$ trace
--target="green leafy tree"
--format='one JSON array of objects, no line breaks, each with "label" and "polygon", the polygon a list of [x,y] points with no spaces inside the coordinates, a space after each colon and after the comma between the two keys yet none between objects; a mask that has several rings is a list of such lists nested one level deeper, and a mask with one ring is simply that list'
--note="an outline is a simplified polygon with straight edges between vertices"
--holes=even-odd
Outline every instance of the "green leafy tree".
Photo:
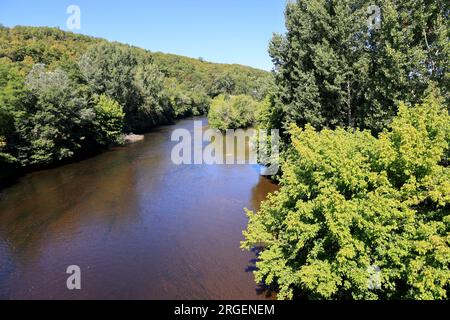
[{"label": "green leafy tree", "polygon": [[85,138],[81,130],[83,116],[86,112],[87,104],[84,98],[78,95],[66,73],[60,70],[46,71],[43,65],[37,64],[27,77],[27,86],[32,95],[32,102],[27,107],[26,112],[22,113],[16,129],[21,139],[17,147],[22,165],[37,165],[48,164],[72,157],[76,151],[81,148],[81,142]]},{"label": "green leafy tree", "polygon": [[95,121],[94,119],[96,134],[97,132],[97,142],[103,145],[107,145],[111,143],[118,143],[122,142],[124,120],[125,114],[122,107],[119,103],[110,98],[105,95],[101,95],[94,109],[95,111]]},{"label": "green leafy tree", "polygon": [[[303,130],[294,125],[291,130],[292,147],[283,165],[280,191],[269,196],[258,213],[249,212],[249,223],[242,246],[247,249],[262,245],[255,275],[258,282],[263,281],[279,290],[279,299],[305,298],[310,299],[448,299],[450,287],[450,168],[446,159],[450,145],[450,117],[442,101],[431,94],[423,103],[412,108],[400,103],[399,114],[388,129],[375,138],[367,131],[347,131],[343,129],[317,131],[309,125]],[[370,285],[377,267],[381,270],[379,287]]]},{"label": "green leafy tree", "polygon": [[81,58],[79,62],[80,69],[89,85],[93,88],[95,93],[100,94],[106,94],[123,106],[126,114],[126,123],[129,130],[133,130],[137,125],[135,116],[138,112],[140,104],[141,98],[140,92],[135,84],[135,79],[136,69],[138,61],[136,56],[128,47],[110,43],[101,43],[90,48]]},{"label": "green leafy tree", "polygon": [[24,86],[24,80],[9,59],[2,58],[4,59],[0,59],[0,162],[6,162],[10,163],[16,161],[15,155],[15,151],[11,143],[13,143],[15,138],[15,116],[20,109],[23,103],[26,99],[26,92]]},{"label": "green leafy tree", "polygon": [[[444,96],[448,99],[449,82],[448,63],[450,56],[448,19],[449,5],[445,1],[415,0],[374,2],[367,0],[298,0],[289,3],[286,10],[286,21],[287,33],[283,35],[275,35],[270,45],[269,51],[275,64],[276,98],[283,106],[283,122],[285,129],[293,122],[302,126],[309,123],[318,128],[342,126],[366,128],[379,132],[388,124],[397,111],[393,106],[399,101],[417,103],[431,83],[435,82]],[[381,28],[369,28],[369,6],[377,4],[381,10]]]},{"label": "green leafy tree", "polygon": [[210,96],[215,97],[222,94],[227,94],[231,95],[231,94],[235,93],[236,86],[236,82],[232,75],[227,73],[225,74],[220,74],[215,77],[213,81]]},{"label": "green leafy tree", "polygon": [[160,124],[166,124],[170,122],[173,117],[173,110],[170,105],[164,90],[164,76],[154,64],[148,62],[137,67],[135,78],[135,84],[140,94],[141,100],[137,111],[133,115],[135,119],[133,122],[138,124],[137,129],[140,131],[144,131]]},{"label": "green leafy tree", "polygon": [[377,3],[381,10],[381,25],[380,29],[372,31],[367,45],[370,55],[370,62],[367,77],[363,87],[365,98],[361,103],[361,115],[360,126],[379,131],[387,125],[398,110],[389,107],[396,101],[406,101],[412,104],[418,103],[422,99],[425,92],[430,85],[438,86],[448,105],[449,101],[450,76],[448,62],[450,58],[450,30],[448,21],[450,9],[449,1],[417,0],[410,0],[398,1],[390,0]]},{"label": "green leafy tree", "polygon": [[368,35],[365,31],[367,19],[366,15],[367,7],[363,1],[348,0],[340,1],[330,1],[314,0],[290,2],[286,10],[286,24],[288,32],[285,36],[275,35],[270,46],[270,53],[275,63],[275,71],[279,97],[284,105],[286,124],[293,122],[302,125],[309,123],[317,127],[344,125],[354,126],[356,109],[359,104],[362,93],[359,80],[367,76],[368,53],[363,49]]},{"label": "green leafy tree", "polygon": [[209,124],[214,128],[221,130],[243,128],[248,127],[255,123],[257,113],[260,107],[258,102],[255,101],[252,97],[244,95],[234,96],[220,95],[213,100],[208,115]]}]

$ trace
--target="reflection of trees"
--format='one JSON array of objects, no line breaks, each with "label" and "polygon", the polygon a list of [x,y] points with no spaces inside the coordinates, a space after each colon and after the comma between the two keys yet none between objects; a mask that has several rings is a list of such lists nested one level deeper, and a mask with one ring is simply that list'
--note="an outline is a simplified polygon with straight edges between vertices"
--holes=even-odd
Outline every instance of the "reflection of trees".
[{"label": "reflection of trees", "polygon": [[278,190],[279,186],[266,177],[261,176],[258,183],[252,188],[251,193],[251,201],[252,209],[255,210],[259,210],[259,209],[261,202],[265,200],[268,194]]},{"label": "reflection of trees", "polygon": [[130,160],[130,150],[124,149],[112,152],[108,152],[89,160],[42,172],[35,173],[25,177],[22,181],[8,189],[0,202],[0,238],[7,242],[12,252],[20,258],[29,259],[29,255],[34,256],[46,250],[45,240],[66,239],[77,235],[81,229],[95,223],[101,225],[106,232],[122,221],[133,219],[132,214],[137,211],[132,209],[136,204],[136,197],[134,193],[135,177],[132,166],[123,164]]},{"label": "reflection of trees", "polygon": [[[279,186],[266,177],[260,176],[259,181],[251,190],[251,202],[252,210],[259,210],[262,201],[266,199],[268,194],[277,191],[279,188]],[[253,272],[257,270],[256,263],[257,263],[259,254],[262,249],[262,245],[258,247],[255,247],[251,250],[253,257],[249,262],[246,268],[246,272]],[[276,288],[272,288],[264,283],[257,284],[256,291],[258,295],[263,295],[267,298],[274,298],[274,293]]]}]

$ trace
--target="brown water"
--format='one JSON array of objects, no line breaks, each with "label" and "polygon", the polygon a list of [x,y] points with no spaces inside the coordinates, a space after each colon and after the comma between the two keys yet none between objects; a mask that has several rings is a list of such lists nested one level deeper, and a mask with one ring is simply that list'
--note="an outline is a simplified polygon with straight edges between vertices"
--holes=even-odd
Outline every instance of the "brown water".
[{"label": "brown water", "polygon": [[[274,191],[276,186],[260,175],[257,167],[249,165],[214,165],[176,166],[170,161],[171,150],[175,143],[170,141],[172,130],[179,128],[194,129],[193,119],[182,121],[175,125],[161,128],[147,135],[144,141],[111,150],[88,160],[55,169],[37,172],[24,177],[15,185],[0,192],[0,299],[253,299],[266,298],[259,291],[248,268],[255,255],[240,251],[240,243],[247,221],[243,208],[257,208],[268,192]],[[82,291],[69,291],[66,287],[68,265],[79,265],[82,273]]]}]

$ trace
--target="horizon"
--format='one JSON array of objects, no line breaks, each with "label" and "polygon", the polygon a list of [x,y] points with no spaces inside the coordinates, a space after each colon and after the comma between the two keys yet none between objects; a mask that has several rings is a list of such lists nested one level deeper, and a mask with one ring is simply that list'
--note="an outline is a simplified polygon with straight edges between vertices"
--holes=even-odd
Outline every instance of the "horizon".
[{"label": "horizon", "polygon": [[[209,3],[203,0],[190,2],[175,0],[170,2],[158,0],[147,2],[136,0],[122,4],[107,5],[106,1],[90,3],[85,0],[75,2],[48,0],[41,3],[29,3],[23,0],[17,1],[5,1],[0,4],[0,24],[10,28],[21,26],[57,28],[79,34],[138,47],[149,51],[177,55],[197,59],[201,58],[208,62],[222,64],[247,66],[266,71],[270,71],[274,68],[268,52],[268,46],[273,33],[284,32],[284,11],[286,1],[262,1],[251,0],[244,3],[235,0],[225,3]],[[80,7],[80,29],[70,30],[66,24],[70,16],[67,9],[72,5]]]}]

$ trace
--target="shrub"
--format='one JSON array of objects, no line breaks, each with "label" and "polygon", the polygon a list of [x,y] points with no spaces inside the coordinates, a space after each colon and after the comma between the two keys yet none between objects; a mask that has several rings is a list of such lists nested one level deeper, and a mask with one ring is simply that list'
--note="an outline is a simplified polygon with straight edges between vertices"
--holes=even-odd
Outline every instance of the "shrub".
[{"label": "shrub", "polygon": [[[376,138],[366,131],[347,131],[343,129],[316,131],[309,125],[303,130],[293,125],[291,132],[293,146],[284,162],[280,190],[269,197],[258,213],[248,212],[250,221],[242,245],[245,249],[263,245],[257,264],[256,280],[278,288],[280,299],[304,298],[315,299],[447,299],[449,295],[450,273],[450,170],[447,160],[450,140],[450,117],[441,100],[431,95],[424,103],[411,109],[402,104],[390,128]],[[379,289],[369,288],[373,269],[381,268]]]},{"label": "shrub", "polygon": [[103,145],[107,145],[111,143],[118,143],[123,135],[122,133],[124,122],[125,114],[122,107],[119,103],[105,95],[101,95],[97,104],[95,107],[95,124],[97,135],[97,142]]},{"label": "shrub", "polygon": [[209,122],[212,127],[223,131],[229,129],[245,128],[251,126],[255,121],[257,112],[259,108],[259,103],[255,101],[252,97],[244,95],[232,96],[224,95],[220,95],[212,101],[208,117]]}]

